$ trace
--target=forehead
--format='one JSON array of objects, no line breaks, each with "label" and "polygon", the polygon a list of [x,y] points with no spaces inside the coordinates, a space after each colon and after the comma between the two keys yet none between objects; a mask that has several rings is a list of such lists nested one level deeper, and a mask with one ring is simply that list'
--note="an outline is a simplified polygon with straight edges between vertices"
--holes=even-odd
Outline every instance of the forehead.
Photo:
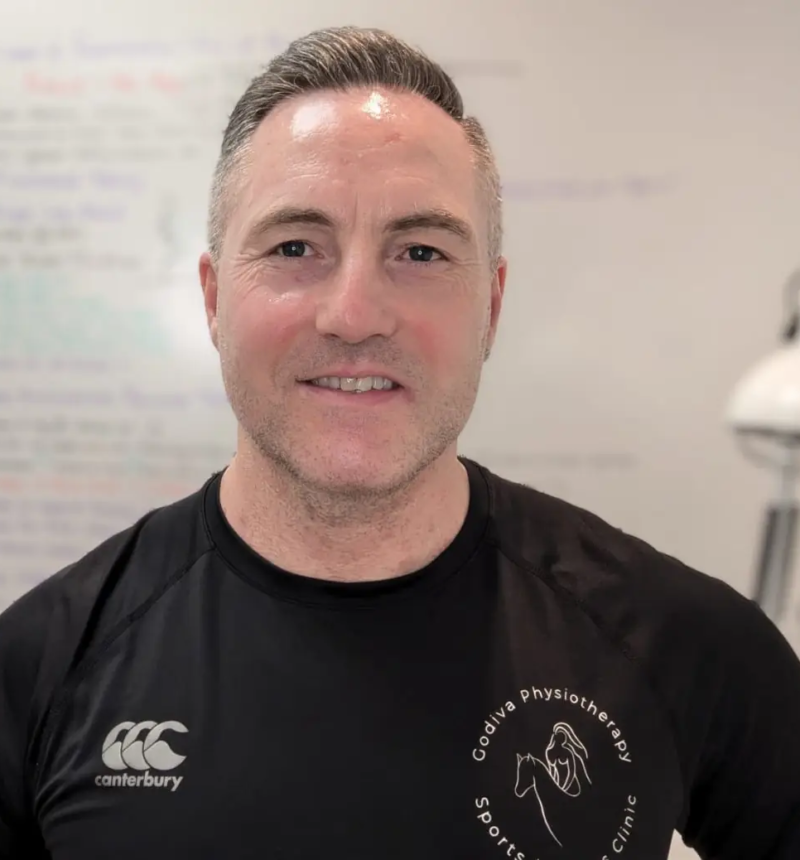
[{"label": "forehead", "polygon": [[242,215],[276,204],[323,204],[347,206],[349,202],[405,208],[435,205],[458,209],[463,217],[474,217],[477,203],[477,184],[472,151],[459,124],[438,107],[419,95],[382,89],[362,89],[343,92],[324,91],[293,98],[281,103],[266,117],[252,137],[245,169],[246,177],[237,207]]}]

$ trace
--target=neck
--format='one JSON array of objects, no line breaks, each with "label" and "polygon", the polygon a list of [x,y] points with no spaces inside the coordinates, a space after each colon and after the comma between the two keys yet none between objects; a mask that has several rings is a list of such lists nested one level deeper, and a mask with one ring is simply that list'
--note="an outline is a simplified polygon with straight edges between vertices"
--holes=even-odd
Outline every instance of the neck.
[{"label": "neck", "polygon": [[341,581],[363,581],[391,578],[419,570],[440,554],[452,541],[464,522],[469,502],[468,476],[453,447],[402,488],[389,494],[342,498],[313,490],[264,457],[240,446],[221,481],[220,501],[227,520],[243,540],[260,555],[285,570],[304,576]]}]

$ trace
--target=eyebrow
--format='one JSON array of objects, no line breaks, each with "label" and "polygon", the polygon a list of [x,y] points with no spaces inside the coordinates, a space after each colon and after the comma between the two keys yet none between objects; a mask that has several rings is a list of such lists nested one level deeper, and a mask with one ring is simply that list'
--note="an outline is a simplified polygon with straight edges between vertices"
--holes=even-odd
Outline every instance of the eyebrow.
[{"label": "eyebrow", "polygon": [[416,229],[435,229],[447,231],[466,242],[474,242],[474,233],[470,225],[464,220],[456,216],[447,210],[440,208],[434,208],[413,213],[390,221],[386,228],[387,233],[405,232]]},{"label": "eyebrow", "polygon": [[[443,208],[431,208],[393,219],[385,225],[384,233],[389,234],[406,232],[417,229],[434,229],[447,231],[467,243],[474,242],[474,233],[469,223]],[[276,227],[295,225],[315,225],[333,229],[337,226],[335,221],[323,211],[313,208],[283,207],[272,211],[259,218],[248,232],[248,239],[251,240]]]}]

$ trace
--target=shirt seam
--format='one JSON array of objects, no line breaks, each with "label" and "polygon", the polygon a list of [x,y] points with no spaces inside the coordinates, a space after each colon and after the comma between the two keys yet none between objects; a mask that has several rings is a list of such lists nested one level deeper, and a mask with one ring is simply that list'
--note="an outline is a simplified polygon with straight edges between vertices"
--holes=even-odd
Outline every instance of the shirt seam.
[{"label": "shirt seam", "polygon": [[86,656],[74,673],[65,678],[43,716],[43,727],[38,745],[39,753],[34,763],[30,781],[25,780],[33,789],[40,779],[43,760],[42,752],[46,747],[77,685],[94,669],[102,662],[111,646],[135,624],[196,566],[199,561],[213,549],[205,548],[194,560],[179,568],[169,576],[164,584],[115,625],[112,629]]}]

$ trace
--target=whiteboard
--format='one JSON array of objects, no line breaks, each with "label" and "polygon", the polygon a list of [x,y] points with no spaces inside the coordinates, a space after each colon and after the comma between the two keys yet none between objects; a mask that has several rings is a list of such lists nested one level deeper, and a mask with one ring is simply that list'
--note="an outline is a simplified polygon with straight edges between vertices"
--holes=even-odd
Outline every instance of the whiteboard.
[{"label": "whiteboard", "polygon": [[[723,0],[678,4],[501,1],[488,9],[451,0],[393,11],[362,2],[297,2],[277,14],[255,0],[197,3],[126,0],[109,8],[83,0],[24,0],[4,19],[0,43],[0,605],[152,507],[185,495],[227,462],[234,448],[234,428],[205,326],[195,263],[202,248],[210,178],[227,115],[252,74],[293,38],[317,27],[345,23],[384,26],[427,50],[453,74],[468,106],[487,126],[503,176],[509,278],[500,336],[461,450],[501,473],[579,503],[701,569],[749,591],[761,518],[772,478],[742,458],[721,420],[727,398],[740,374],[774,345],[781,313],[781,282],[800,259],[800,120],[795,83],[800,79],[800,5],[776,0],[735,8]],[[786,629],[795,636],[796,604]]]},{"label": "whiteboard", "polygon": [[[503,180],[509,274],[500,332],[461,451],[501,473],[582,505],[683,560],[749,593],[763,508],[773,479],[742,458],[721,420],[728,396],[742,372],[774,346],[781,316],[781,283],[800,262],[800,112],[798,108],[800,5],[794,0],[596,3],[591,0],[403,3],[395,9],[357,0],[277,4],[253,0],[92,3],[87,0],[5,0],[0,38],[0,606],[149,510],[192,492],[233,454],[236,432],[205,325],[195,260],[202,249],[211,174],[227,116],[251,76],[293,38],[318,27],[347,23],[385,27],[432,53],[452,74],[494,144]],[[784,626],[788,636],[800,646],[799,592]]]},{"label": "whiteboard", "polygon": [[[192,491],[233,453],[234,429],[205,327],[195,261],[203,248],[209,180],[229,110],[254,72],[293,38],[313,28],[345,22],[386,27],[427,50],[453,73],[469,107],[487,125],[503,178],[509,276],[500,336],[461,450],[501,473],[578,503],[744,591],[749,591],[761,517],[772,479],[741,457],[721,419],[729,392],[743,371],[774,344],[781,313],[780,283],[800,259],[800,127],[796,83],[800,78],[800,5],[776,0],[736,8],[723,0],[678,4],[498,1],[491,10],[453,0],[393,11],[355,0],[334,4],[301,0],[278,13],[255,0],[197,3],[124,0],[110,7],[81,0],[25,0],[4,16],[0,48],[0,605],[149,509]],[[795,636],[796,604],[786,629]]]}]

